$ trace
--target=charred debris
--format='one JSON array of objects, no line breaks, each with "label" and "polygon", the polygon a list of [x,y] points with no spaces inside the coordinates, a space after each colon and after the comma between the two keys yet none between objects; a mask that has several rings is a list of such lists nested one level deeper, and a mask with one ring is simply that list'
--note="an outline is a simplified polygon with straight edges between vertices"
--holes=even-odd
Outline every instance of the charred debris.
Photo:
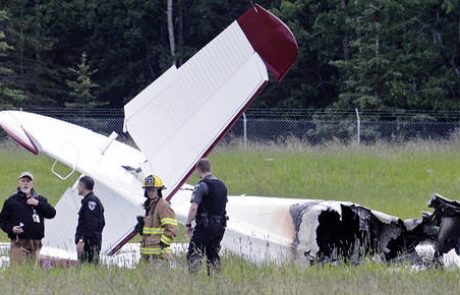
[{"label": "charred debris", "polygon": [[407,261],[414,264],[427,263],[416,250],[418,245],[428,245],[434,249],[434,254],[429,263],[435,265],[439,265],[443,255],[454,249],[459,255],[460,223],[460,203],[448,199],[438,194],[434,194],[427,204],[429,208],[433,208],[433,213],[423,212],[420,218],[409,219],[404,221],[397,217],[388,215],[353,203],[315,200],[297,204],[291,207],[290,212],[294,222],[295,229],[294,250],[298,258],[306,261],[309,265],[321,263],[337,263],[341,261],[355,265],[359,264],[363,257],[372,257],[384,262],[402,262]]}]

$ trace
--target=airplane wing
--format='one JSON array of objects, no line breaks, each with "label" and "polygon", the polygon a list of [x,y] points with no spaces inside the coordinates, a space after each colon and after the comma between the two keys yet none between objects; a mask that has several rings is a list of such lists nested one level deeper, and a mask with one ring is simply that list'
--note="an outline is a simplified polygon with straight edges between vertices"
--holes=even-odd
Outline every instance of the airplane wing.
[{"label": "airplane wing", "polygon": [[[81,127],[51,118],[29,113],[4,111],[0,113],[0,124],[9,135],[23,146],[35,153],[43,153],[62,162],[69,167],[76,167],[77,172],[92,176],[96,180],[95,193],[101,200],[105,208],[106,224],[103,234],[103,254],[113,254],[130,240],[135,234],[131,231],[135,222],[135,216],[144,214],[141,205],[143,201],[143,193],[139,179],[121,167],[127,165],[134,167],[143,163],[144,159],[138,150],[115,141],[101,154],[101,148],[105,146],[109,138]],[[293,222],[289,215],[289,207],[298,201],[291,199],[280,199],[240,197],[229,197],[228,212],[231,218],[223,244],[224,248],[253,262],[269,261],[285,261],[280,257],[287,258],[292,257],[292,246],[295,235]],[[56,259],[70,261],[76,261],[74,238],[81,198],[77,195],[75,185],[65,192],[56,206],[57,214],[55,218],[47,221],[43,255],[50,260]],[[180,222],[185,223],[193,186],[184,185],[172,200],[172,205]]]},{"label": "airplane wing", "polygon": [[[144,199],[139,176],[128,171],[122,166],[139,167],[144,166],[145,158],[141,152],[134,148],[108,137],[79,126],[48,117],[26,112],[10,111],[1,111],[0,116],[0,126],[14,139],[24,147],[35,154],[43,153],[69,167],[77,172],[93,177],[96,182],[96,193],[104,204],[107,224],[103,234],[103,252],[108,251],[125,235],[131,231],[136,222],[135,216],[144,214],[142,206]],[[57,206],[57,215],[54,219],[47,222],[46,238],[44,242],[45,246],[75,251],[73,239],[81,197],[77,195],[73,189],[69,189],[60,200]],[[67,178],[55,171],[53,171],[62,178]]]},{"label": "airplane wing", "polygon": [[125,127],[148,160],[152,172],[161,176],[168,189],[165,193],[167,200],[171,198],[189,176],[195,163],[202,157],[208,153],[236,121],[244,110],[262,90],[268,82],[268,69],[276,80],[281,80],[295,61],[298,49],[295,39],[288,27],[271,13],[257,5],[251,8],[179,68],[173,67],[138,95],[125,106]]}]

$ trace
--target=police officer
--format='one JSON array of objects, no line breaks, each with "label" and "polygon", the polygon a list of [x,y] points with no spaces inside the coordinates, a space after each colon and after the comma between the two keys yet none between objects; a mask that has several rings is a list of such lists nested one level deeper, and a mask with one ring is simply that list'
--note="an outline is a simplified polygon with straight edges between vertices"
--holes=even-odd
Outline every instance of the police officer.
[{"label": "police officer", "polygon": [[0,216],[0,226],[4,232],[6,232],[11,240],[10,253],[10,260],[11,264],[15,264],[24,262],[28,259],[34,262],[38,262],[40,251],[42,247],[41,241],[44,236],[44,218],[50,219],[54,218],[56,214],[56,210],[48,203],[47,199],[39,195],[34,188],[34,176],[29,172],[23,172],[19,178],[18,188],[16,193],[8,198],[4,203]]},{"label": "police officer", "polygon": [[78,191],[80,196],[83,196],[79,213],[78,224],[76,229],[75,240],[78,255],[80,262],[85,263],[85,262],[98,264],[99,260],[99,254],[101,249],[103,229],[105,225],[104,210],[103,206],[99,198],[95,196],[93,192],[94,186],[94,180],[90,177],[84,176],[80,178],[78,185]]},{"label": "police officer", "polygon": [[[226,214],[227,194],[227,189],[224,183],[212,175],[211,170],[211,162],[204,158],[199,160],[196,166],[196,170],[201,180],[195,187],[192,197],[186,225],[187,233],[191,238],[187,255],[187,260],[190,272],[195,272],[199,271],[201,267],[203,255],[206,255],[208,275],[212,269],[220,272],[221,266],[219,252],[221,248],[220,244],[224,235],[227,218]],[[196,225],[194,229],[192,227],[192,220],[195,220]]]}]

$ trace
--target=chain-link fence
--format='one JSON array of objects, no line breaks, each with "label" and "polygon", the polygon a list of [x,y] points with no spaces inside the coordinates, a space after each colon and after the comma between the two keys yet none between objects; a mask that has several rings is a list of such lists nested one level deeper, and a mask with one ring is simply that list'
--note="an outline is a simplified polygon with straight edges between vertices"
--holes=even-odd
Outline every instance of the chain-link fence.
[{"label": "chain-link fence", "polygon": [[[415,139],[435,140],[448,139],[458,134],[460,125],[460,113],[452,111],[435,112],[419,111],[401,111],[387,112],[364,110],[320,110],[298,109],[250,109],[243,114],[224,139],[224,141],[239,140],[246,142],[283,142],[294,139],[311,144],[317,144],[332,141],[347,143],[355,142],[369,144],[377,141],[396,142],[403,142]],[[116,109],[94,110],[87,111],[81,110],[53,109],[31,109],[25,110],[52,117],[82,126],[103,134],[110,134],[113,130],[123,137],[128,138],[123,132],[123,110]],[[0,130],[0,139],[6,138],[6,134]]]}]

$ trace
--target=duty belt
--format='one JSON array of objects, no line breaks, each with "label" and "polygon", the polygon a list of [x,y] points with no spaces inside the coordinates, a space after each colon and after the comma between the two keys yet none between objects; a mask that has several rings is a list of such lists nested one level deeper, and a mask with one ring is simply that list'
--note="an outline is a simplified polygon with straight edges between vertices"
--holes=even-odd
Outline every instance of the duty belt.
[{"label": "duty belt", "polygon": [[197,216],[196,220],[196,224],[199,226],[207,227],[211,226],[220,225],[226,226],[226,225],[228,218],[226,215],[209,215],[206,213],[204,213]]}]

